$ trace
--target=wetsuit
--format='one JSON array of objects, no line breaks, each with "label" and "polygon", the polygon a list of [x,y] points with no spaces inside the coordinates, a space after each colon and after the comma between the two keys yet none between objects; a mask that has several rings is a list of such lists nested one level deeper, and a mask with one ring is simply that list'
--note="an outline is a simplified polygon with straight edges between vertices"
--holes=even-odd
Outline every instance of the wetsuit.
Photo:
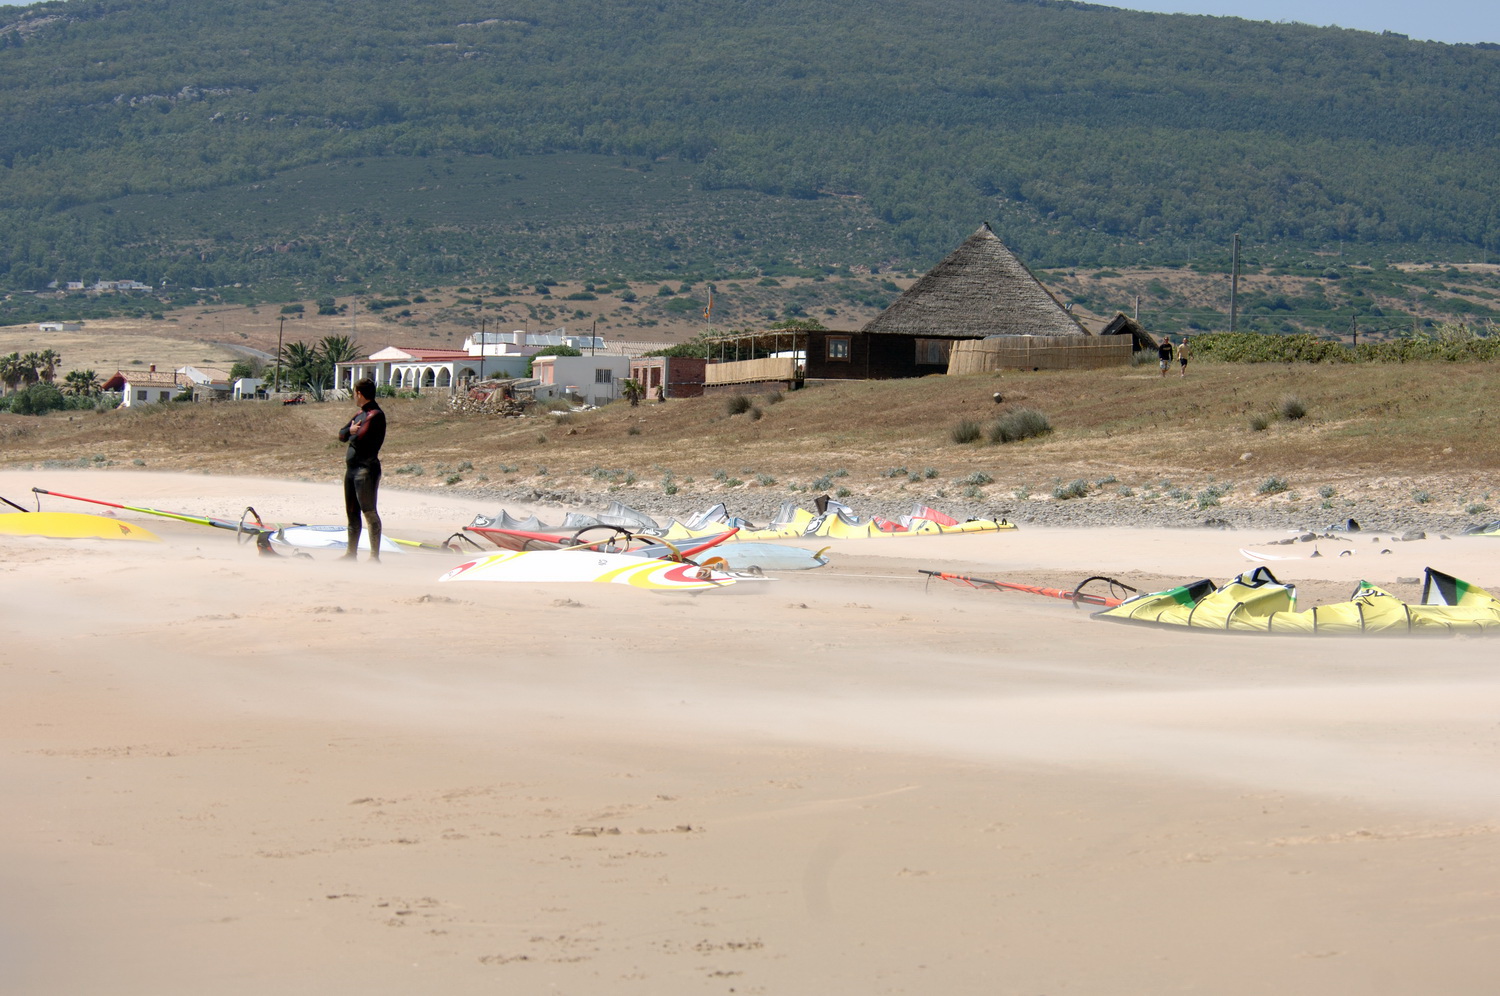
[{"label": "wetsuit", "polygon": [[352,559],[356,554],[362,531],[361,515],[369,528],[372,559],[379,560],[382,525],[377,509],[377,496],[381,473],[381,465],[378,455],[386,434],[386,423],[383,411],[373,399],[362,405],[360,412],[339,432],[339,440],[348,442],[344,486],[347,522],[347,557]]}]

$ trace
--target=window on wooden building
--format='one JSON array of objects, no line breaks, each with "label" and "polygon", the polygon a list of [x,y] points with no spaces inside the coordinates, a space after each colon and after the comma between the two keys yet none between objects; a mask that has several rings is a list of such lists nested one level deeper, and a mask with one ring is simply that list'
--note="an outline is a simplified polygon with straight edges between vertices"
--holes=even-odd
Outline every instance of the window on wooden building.
[{"label": "window on wooden building", "polygon": [[920,339],[915,339],[915,362],[919,365],[948,365],[951,347],[951,340],[939,339]]},{"label": "window on wooden building", "polygon": [[829,336],[826,340],[826,358],[831,361],[849,361],[851,356],[851,336]]}]

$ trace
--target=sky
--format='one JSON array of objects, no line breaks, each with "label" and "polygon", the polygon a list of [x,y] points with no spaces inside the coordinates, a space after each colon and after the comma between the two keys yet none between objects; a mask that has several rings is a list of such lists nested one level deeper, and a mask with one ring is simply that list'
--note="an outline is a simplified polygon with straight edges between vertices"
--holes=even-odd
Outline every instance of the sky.
[{"label": "sky", "polygon": [[1102,0],[1106,5],[1153,12],[1219,15],[1266,21],[1292,21],[1319,26],[1336,26],[1376,32],[1388,30],[1417,39],[1455,43],[1500,42],[1500,4],[1492,0],[1351,0],[1137,0],[1130,2]]}]

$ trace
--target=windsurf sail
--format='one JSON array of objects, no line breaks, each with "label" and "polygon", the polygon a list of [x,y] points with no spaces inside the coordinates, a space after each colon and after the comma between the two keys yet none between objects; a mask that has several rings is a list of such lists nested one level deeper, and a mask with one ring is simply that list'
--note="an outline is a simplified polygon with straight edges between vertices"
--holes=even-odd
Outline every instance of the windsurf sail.
[{"label": "windsurf sail", "polygon": [[31,512],[21,512],[0,514],[0,534],[16,536],[29,536],[68,539],[103,539],[160,542],[160,537],[142,526],[102,516],[67,512]]},{"label": "windsurf sail", "polygon": [[[83,502],[210,527],[233,531],[247,539],[253,538],[262,533],[270,534],[272,543],[307,549],[331,549],[347,546],[347,527],[339,525],[310,525],[302,523],[265,524],[253,507],[248,507],[238,521],[202,515],[196,515],[125,504],[67,494],[34,487],[32,491],[37,494]],[[382,536],[381,552],[401,552],[406,548],[447,550],[440,544]]]},{"label": "windsurf sail", "polygon": [[660,591],[690,591],[724,587],[751,577],[687,563],[610,553],[552,550],[548,551],[502,551],[471,560],[452,569],[439,578],[439,582],[484,581],[520,583],[610,583]]},{"label": "windsurf sail", "polygon": [[1298,610],[1294,585],[1281,583],[1262,565],[1215,589],[1208,580],[1164,592],[1142,595],[1094,615],[1106,620],[1235,632],[1255,632],[1321,635],[1378,634],[1442,634],[1458,632],[1500,632],[1500,601],[1483,589],[1430,568],[1426,570],[1421,601],[1412,604],[1366,581],[1361,581],[1348,601]]},{"label": "windsurf sail", "polygon": [[970,576],[936,571],[920,570],[919,573],[957,584],[980,589],[1013,590],[1071,601],[1076,605],[1083,604],[1112,607],[1122,604],[1125,598],[1083,591],[1084,586],[1097,581],[1107,582],[1111,592],[1133,592],[1137,590],[1115,579],[1097,575],[1086,579],[1071,591],[1043,586],[978,578]]}]

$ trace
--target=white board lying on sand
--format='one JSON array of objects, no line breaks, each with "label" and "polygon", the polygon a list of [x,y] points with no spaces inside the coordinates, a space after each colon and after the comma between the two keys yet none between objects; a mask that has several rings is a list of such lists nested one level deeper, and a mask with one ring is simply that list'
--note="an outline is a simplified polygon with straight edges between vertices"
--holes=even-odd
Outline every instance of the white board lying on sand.
[{"label": "white board lying on sand", "polygon": [[1262,553],[1241,548],[1240,553],[1247,559],[1253,561],[1284,561],[1302,559],[1300,556],[1291,556]]},{"label": "white board lying on sand", "polygon": [[[278,528],[272,534],[271,540],[274,545],[283,545],[303,549],[343,549],[347,548],[348,532],[347,527],[336,525],[296,525]],[[383,535],[380,544],[381,553],[404,553],[403,547]],[[368,535],[361,536],[361,548],[368,548]]]},{"label": "white board lying on sand", "polygon": [[724,587],[742,580],[765,580],[701,567],[692,564],[620,554],[575,550],[549,551],[502,551],[466,562],[442,575],[438,581],[484,581],[550,583],[614,583],[655,590],[696,590]]}]

